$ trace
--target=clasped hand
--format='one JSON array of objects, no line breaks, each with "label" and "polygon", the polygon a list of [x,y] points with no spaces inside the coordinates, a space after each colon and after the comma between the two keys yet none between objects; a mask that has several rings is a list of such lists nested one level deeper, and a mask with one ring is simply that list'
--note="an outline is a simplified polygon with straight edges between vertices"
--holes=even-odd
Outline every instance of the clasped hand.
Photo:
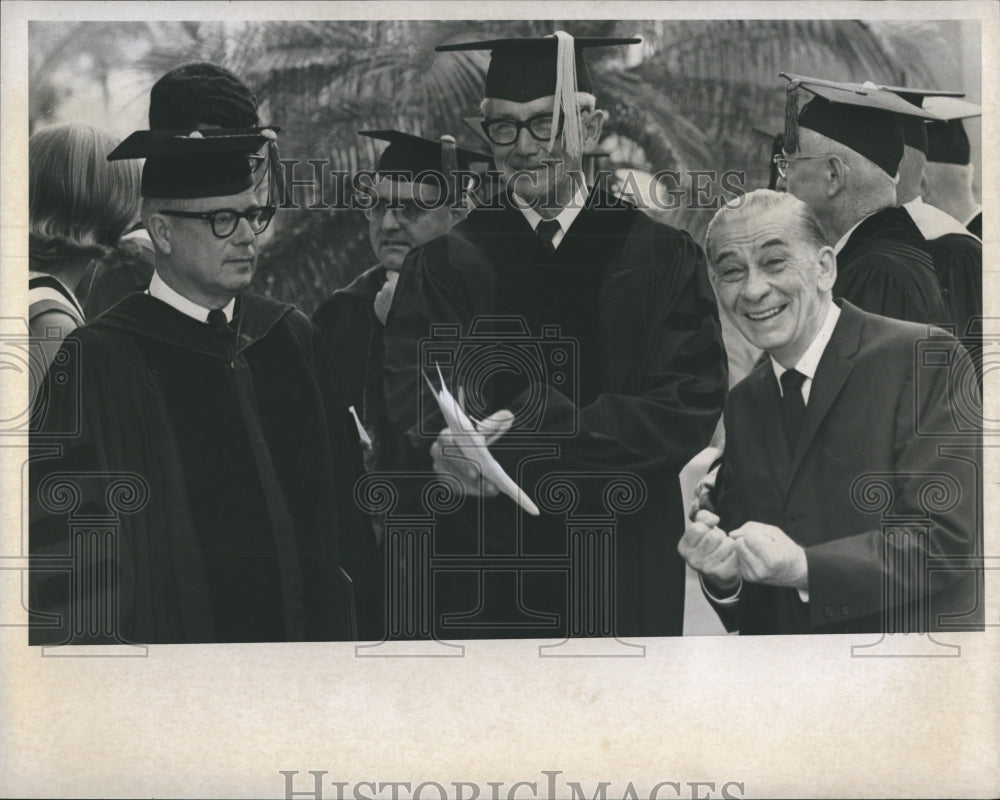
[{"label": "clasped hand", "polygon": [[750,582],[808,590],[808,572],[805,551],[780,529],[774,526],[751,521],[728,534],[718,527],[719,517],[703,508],[690,521],[678,546],[678,551],[688,564],[708,578],[713,585],[725,589],[732,589],[741,577]]}]

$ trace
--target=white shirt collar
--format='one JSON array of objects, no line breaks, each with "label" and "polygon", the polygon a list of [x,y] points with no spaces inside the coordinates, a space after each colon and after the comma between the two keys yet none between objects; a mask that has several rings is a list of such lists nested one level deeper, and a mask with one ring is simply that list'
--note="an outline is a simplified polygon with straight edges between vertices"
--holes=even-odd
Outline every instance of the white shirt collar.
[{"label": "white shirt collar", "polygon": [[[194,302],[177,292],[163,281],[158,272],[154,271],[147,293],[151,296],[166,303],[182,313],[200,322],[207,322],[209,312],[212,310]],[[235,305],[235,297],[222,309],[225,314],[227,322],[232,322]]]},{"label": "white shirt collar", "polygon": [[949,214],[925,202],[919,197],[908,202],[903,205],[925,239],[932,240],[948,234],[958,234],[968,236],[974,236],[960,222]]},{"label": "white shirt collar", "polygon": [[[571,200],[554,219],[559,222],[560,228],[553,238],[553,247],[557,247],[564,237],[586,203],[588,195],[587,186],[582,182],[577,182],[576,192]],[[515,197],[517,201],[517,206],[524,216],[533,231],[543,219],[534,208],[529,207],[530,202],[515,193]]]},{"label": "white shirt collar", "polygon": [[977,205],[975,211],[965,220],[964,225],[967,227],[972,221],[978,215],[982,213],[982,207]]},{"label": "white shirt collar", "polygon": [[[806,351],[795,365],[794,369],[805,377],[807,381],[813,381],[818,365],[835,328],[841,312],[840,308],[831,302],[824,322]],[[775,376],[779,381],[779,392],[780,390],[780,377],[787,369],[781,365],[771,356],[771,363]]]}]

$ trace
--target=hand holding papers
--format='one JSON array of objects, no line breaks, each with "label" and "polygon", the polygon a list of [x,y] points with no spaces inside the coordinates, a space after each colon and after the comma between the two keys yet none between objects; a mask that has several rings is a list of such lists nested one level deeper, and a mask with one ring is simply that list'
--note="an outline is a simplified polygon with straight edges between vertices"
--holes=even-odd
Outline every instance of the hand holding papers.
[{"label": "hand holding papers", "polygon": [[[436,399],[447,425],[431,448],[435,468],[459,478],[470,493],[491,495],[499,491],[510,497],[523,509],[534,516],[539,516],[539,509],[521,488],[511,479],[489,451],[487,446],[509,430],[514,417],[509,410],[502,410],[477,423],[470,419],[445,385],[439,369],[440,390],[436,390],[430,380],[424,376]],[[461,455],[445,453],[446,449],[458,448]]]}]

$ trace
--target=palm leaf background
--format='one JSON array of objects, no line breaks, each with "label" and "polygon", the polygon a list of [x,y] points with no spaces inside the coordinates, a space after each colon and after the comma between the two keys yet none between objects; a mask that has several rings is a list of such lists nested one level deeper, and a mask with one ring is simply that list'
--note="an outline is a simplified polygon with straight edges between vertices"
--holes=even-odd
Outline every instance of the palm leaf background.
[{"label": "palm leaf background", "polygon": [[[374,164],[377,144],[355,133],[364,128],[398,128],[432,138],[449,131],[464,145],[481,149],[484,143],[461,120],[476,115],[489,55],[479,52],[437,53],[434,46],[450,41],[547,34],[562,28],[575,35],[642,35],[640,48],[601,48],[588,54],[600,105],[611,113],[604,132],[611,154],[600,162],[603,169],[675,170],[685,176],[693,170],[739,171],[746,189],[766,185],[771,135],[782,127],[784,91],[778,72],[787,71],[839,80],[864,80],[937,86],[923,54],[942,47],[940,23],[813,20],[617,21],[612,20],[452,21],[373,21],[202,23],[32,23],[31,101],[33,124],[43,120],[61,101],[58,83],[47,79],[59,64],[88,64],[100,83],[123,59],[146,77],[145,92],[158,75],[185,61],[208,60],[226,65],[253,86],[261,103],[261,119],[281,127],[282,158],[297,161],[296,179],[312,175],[309,159],[325,161],[324,199],[329,206],[336,197],[330,171],[354,172]],[[300,208],[279,213],[263,241],[256,288],[311,312],[322,300],[372,263],[365,221],[356,211],[307,207],[315,198],[301,188],[294,197]],[[677,210],[650,212],[701,237],[712,211],[687,205]],[[147,44],[140,58],[134,57],[136,36]]]}]

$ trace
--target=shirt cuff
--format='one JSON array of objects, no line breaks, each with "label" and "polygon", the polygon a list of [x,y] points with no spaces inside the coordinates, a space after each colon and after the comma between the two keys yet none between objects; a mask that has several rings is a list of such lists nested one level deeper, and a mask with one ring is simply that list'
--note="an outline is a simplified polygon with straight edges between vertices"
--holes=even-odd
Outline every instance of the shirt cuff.
[{"label": "shirt cuff", "polygon": [[809,595],[808,590],[804,590],[798,589],[797,591],[800,599],[803,603],[808,604],[809,602]]},{"label": "shirt cuff", "polygon": [[704,575],[699,572],[699,578],[701,585],[703,591],[710,601],[721,606],[734,605],[739,601],[742,587],[742,578],[740,578],[737,584],[730,594],[723,598],[717,597],[708,587],[704,579]]}]

